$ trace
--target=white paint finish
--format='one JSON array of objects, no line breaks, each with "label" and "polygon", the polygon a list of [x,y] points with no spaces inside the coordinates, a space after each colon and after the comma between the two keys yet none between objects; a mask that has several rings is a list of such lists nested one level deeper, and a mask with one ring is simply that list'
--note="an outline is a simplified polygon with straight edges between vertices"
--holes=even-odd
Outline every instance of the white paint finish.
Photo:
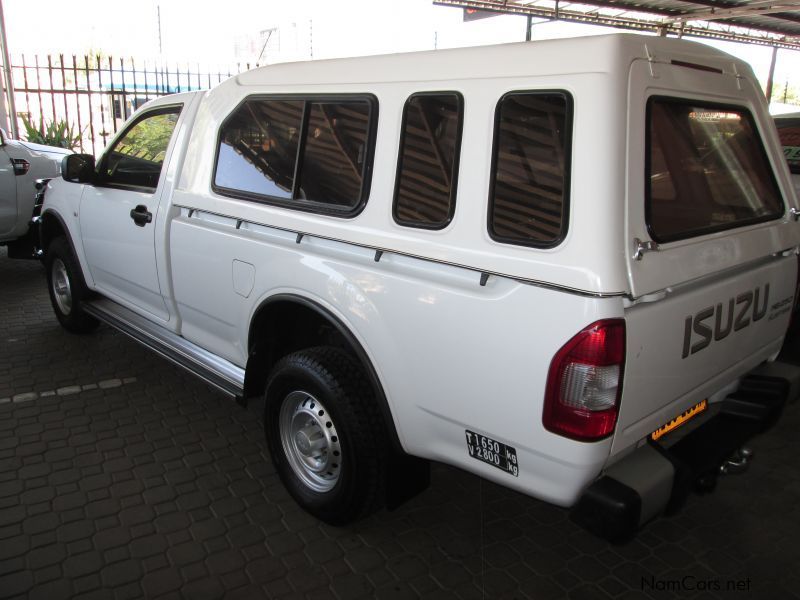
[{"label": "white paint finish", "polygon": [[[173,202],[179,205],[382,248],[589,292],[610,294],[631,292],[628,270],[617,258],[630,250],[634,232],[624,233],[626,185],[631,202],[641,204],[643,151],[643,122],[635,110],[644,111],[643,90],[654,81],[663,82],[667,73],[677,71],[678,89],[696,89],[710,73],[658,64],[658,80],[652,80],[645,45],[662,62],[674,59],[698,62],[725,70],[726,98],[742,98],[734,73],[753,78],[748,66],[719,51],[691,42],[621,35],[614,35],[570,40],[381,57],[327,61],[322,64],[280,65],[255,70],[224,83],[210,93],[200,109],[187,154],[186,167]],[[210,191],[215,155],[207,150],[216,147],[219,125],[244,98],[255,93],[372,93],[378,97],[380,118],[377,149],[370,197],[366,209],[353,220],[308,215],[287,209],[218,196]],[[511,90],[565,90],[575,100],[569,225],[566,240],[555,249],[541,250],[494,242],[488,235],[486,224],[494,113],[499,97]],[[466,100],[457,207],[453,222],[443,231],[415,231],[397,225],[390,219],[402,107],[410,93],[434,90],[459,90]],[[628,89],[627,70],[635,60],[648,77],[631,80],[630,93],[635,106],[628,115],[625,101]],[[627,117],[631,123],[632,147],[627,148],[632,166],[628,174],[607,165],[625,164]],[[750,83],[748,104],[761,103]],[[639,204],[627,218],[637,224]],[[779,235],[795,238],[793,229]]]},{"label": "white paint finish", "polygon": [[147,107],[155,107],[178,102],[184,104],[174,132],[169,155],[169,161],[162,175],[163,190],[161,197],[167,199],[158,203],[158,210],[154,214],[154,234],[156,269],[158,274],[159,284],[170,320],[164,325],[174,333],[179,333],[181,325],[173,288],[173,279],[170,267],[170,229],[171,221],[179,212],[170,201],[178,178],[184,163],[188,140],[200,100],[206,92],[190,92],[167,96],[148,103]]},{"label": "white paint finish", "polygon": [[255,268],[252,264],[237,260],[234,260],[232,264],[232,278],[234,291],[244,298],[248,298],[253,289],[255,276]]},{"label": "white paint finish", "polygon": [[[72,151],[63,149],[9,139],[4,134],[3,143],[0,147],[0,242],[12,241],[26,234],[33,214],[36,193],[35,184],[36,179],[56,177],[59,173],[61,159]],[[30,166],[28,172],[23,175],[15,175],[11,161],[12,158],[26,160]]]},{"label": "white paint finish", "polygon": [[[159,99],[148,104],[132,116],[110,144],[109,149],[127,132],[131,123],[154,108],[181,105],[182,109],[167,150],[157,188],[152,192],[139,191],[101,186],[87,185],[81,203],[81,236],[88,264],[97,290],[163,322],[169,322],[171,314],[165,298],[173,297],[169,286],[162,290],[157,259],[157,247],[159,248],[158,257],[162,257],[168,247],[166,236],[168,225],[167,206],[161,207],[161,199],[172,192],[177,164],[172,165],[172,158],[177,141],[184,143],[186,134],[184,109],[198,94],[183,94]],[[136,225],[130,216],[131,211],[140,204],[153,214],[153,221],[142,227]],[[160,241],[156,245],[156,232]]]},{"label": "white paint finish", "polygon": [[[506,80],[491,88],[480,82],[448,80],[427,88],[418,84],[384,84],[368,90],[378,96],[379,112],[378,139],[387,141],[377,146],[369,200],[364,211],[353,220],[300,213],[294,210],[225,197],[209,190],[213,174],[213,153],[200,149],[216,147],[217,128],[223,117],[253,90],[243,89],[213,118],[201,107],[187,158],[187,169],[197,171],[185,174],[174,198],[175,204],[275,226],[316,234],[489,271],[592,291],[621,294],[628,287],[624,271],[615,260],[603,260],[594,252],[587,254],[585,244],[574,240],[591,240],[593,249],[608,253],[607,258],[621,252],[621,179],[615,170],[601,170],[591,178],[572,178],[573,205],[578,205],[581,197],[592,206],[606,206],[607,210],[571,211],[566,242],[553,249],[542,250],[495,242],[487,235],[487,220],[492,133],[497,102],[504,93],[517,90],[567,90],[576,100],[573,153],[575,169],[596,164],[598,155],[609,155],[612,144],[620,146],[621,133],[614,130],[614,119],[598,119],[583,99],[592,97],[595,108],[613,110],[614,97],[597,75],[583,75],[566,82],[562,78]],[[459,194],[453,222],[443,231],[429,231],[397,226],[391,216],[402,109],[409,94],[428,89],[457,90],[465,96],[465,115],[458,185]],[[364,93],[364,87],[338,86],[313,92]],[[299,90],[271,88],[263,92],[286,92]]]},{"label": "white paint finish", "polygon": [[[618,453],[659,427],[687,408],[709,396],[774,354],[781,346],[790,316],[790,311],[780,312],[781,308],[790,308],[793,300],[797,258],[792,255],[774,259],[761,266],[736,270],[726,277],[707,279],[703,283],[676,289],[662,301],[638,304],[625,311],[627,330],[627,355],[620,412],[613,452]],[[752,322],[753,307],[746,313],[749,324],[683,359],[686,321],[705,309],[721,306],[720,330],[725,333],[730,300],[759,288],[759,308],[763,303],[766,284],[770,287],[766,315],[758,321]],[[691,331],[690,344],[694,345],[703,339],[701,332]],[[712,315],[701,323],[714,329],[716,316]],[[744,301],[734,305],[735,317],[744,309]]]},{"label": "white paint finish", "polygon": [[58,216],[67,230],[66,234],[72,242],[72,248],[76,253],[85,280],[89,289],[95,289],[94,283],[84,251],[80,230],[79,215],[80,202],[86,186],[81,184],[69,183],[59,177],[48,182],[42,214],[50,213],[52,217]]},{"label": "white paint finish", "polygon": [[[247,314],[245,299],[234,291],[231,281],[231,265],[233,260],[242,257],[232,250],[237,246],[237,233],[234,220],[227,225],[211,220],[189,219],[182,215],[172,221],[170,265],[178,310],[181,320],[181,336],[243,368],[247,362],[246,336],[242,341],[236,324]],[[269,266],[261,262],[259,269],[268,270]]]},{"label": "white paint finish", "polygon": [[[384,389],[404,448],[412,454],[453,464],[524,492],[561,505],[570,505],[607,462],[613,445],[616,459],[696,397],[717,394],[779,347],[786,321],[758,323],[681,362],[684,317],[768,278],[773,298],[794,287],[793,258],[756,269],[747,265],[800,242],[797,225],[782,222],[759,225],[665,246],[636,264],[629,259],[632,237],[643,237],[644,110],[647,93],[684,93],[701,85],[710,74],[663,64],[675,57],[724,69],[714,89],[699,97],[751,106],[761,128],[765,114],[747,66],[713,49],[684,41],[616,35],[553,42],[267,67],[232,79],[208,93],[182,97],[186,105],[165,180],[168,184],[155,224],[155,273],[170,316],[168,328],[239,367],[247,366],[249,325],[259,305],[278,294],[294,294],[321,305],[349,329],[365,350]],[[373,93],[378,99],[380,120],[369,203],[360,215],[350,220],[311,214],[213,194],[211,186],[219,126],[241,100],[251,94]],[[569,226],[564,243],[551,250],[524,248],[491,241],[486,226],[495,107],[502,94],[514,90],[565,90],[575,103]],[[391,210],[403,103],[412,92],[458,90],[465,98],[465,114],[456,211],[452,223],[440,232],[403,228],[392,221]],[[618,435],[597,443],[579,443],[544,431],[541,421],[544,387],[552,355],[571,337],[595,319],[626,317],[629,349]],[[521,471],[517,479],[468,456],[465,428],[516,447]],[[565,288],[597,294],[654,294],[638,305],[618,297],[602,299],[570,293]],[[47,195],[48,207],[66,210],[72,200]],[[779,148],[766,137],[771,162],[779,164]],[[480,271],[509,275],[492,277],[481,287]],[[523,284],[513,277],[539,281],[552,288]],[[386,250],[377,263],[373,248]],[[298,245],[295,232],[308,233]],[[647,64],[648,50],[657,62]],[[782,188],[789,178],[779,173]]]},{"label": "white paint finish", "polygon": [[144,205],[152,213],[157,212],[159,194],[93,186],[86,186],[81,204],[81,239],[96,289],[105,294],[126,300],[161,320],[168,320],[167,308],[160,289],[155,260],[154,236],[155,226],[151,223],[143,227],[136,226],[129,214],[137,205]]},{"label": "white paint finish", "polygon": [[[212,90],[198,112],[183,174],[174,199],[176,204],[268,224],[504,274],[594,292],[611,294],[627,292],[626,271],[616,258],[623,250],[622,221],[624,180],[618,170],[603,168],[597,157],[620,155],[624,146],[624,103],[619,102],[626,85],[626,69],[633,56],[643,55],[641,39],[628,36],[603,36],[594,38],[539,44],[513,44],[495,48],[469,49],[327,62],[323,65],[282,65],[256,70],[245,78],[235,78]],[[219,124],[246,96],[259,93],[372,93],[378,98],[380,119],[370,198],[364,211],[355,219],[315,216],[281,208],[223,197],[211,192],[214,155],[207,149],[216,147]],[[490,180],[491,146],[496,106],[503,93],[521,90],[562,90],[571,94],[575,103],[572,152],[573,172],[582,174],[571,178],[571,210],[566,241],[549,251],[493,242],[487,232],[487,202]],[[453,222],[444,231],[423,231],[401,227],[392,221],[391,210],[403,105],[412,92],[446,90],[462,92],[466,103],[458,186],[459,194]],[[716,51],[688,43],[699,52],[719,56]],[[402,73],[414,71],[415,76],[406,78]]]},{"label": "white paint finish", "polygon": [[[750,79],[739,80],[735,76],[661,64],[657,66],[657,78],[651,77],[650,66],[646,61],[638,60],[631,66],[628,104],[630,137],[627,162],[628,175],[627,194],[628,228],[626,250],[629,263],[630,290],[633,296],[640,296],[707,276],[765,257],[776,251],[794,247],[800,242],[800,226],[789,218],[788,211],[796,202],[786,175],[786,165],[775,139],[774,131],[762,94],[752,86]],[[753,115],[768,151],[769,158],[787,204],[785,217],[772,221],[659,245],[659,251],[646,253],[640,261],[633,260],[634,239],[649,240],[645,215],[645,128],[647,99],[651,96],[669,96],[741,106]],[[740,92],[739,84],[746,89]]]},{"label": "white paint finish", "polygon": [[10,157],[6,151],[5,147],[0,147],[0,240],[10,239],[13,231],[17,224],[18,214],[16,176],[13,171]]},{"label": "white paint finish", "polygon": [[[621,299],[588,299],[493,277],[481,288],[478,273],[388,253],[376,263],[370,250],[308,236],[298,245],[293,237],[234,229],[236,225],[195,216],[177,219],[173,225],[173,269],[186,338],[244,366],[250,319],[262,301],[279,294],[294,294],[318,303],[338,317],[363,345],[381,379],[405,448],[411,453],[484,472],[482,465],[467,454],[463,430],[477,431],[514,446],[525,458],[520,479],[511,482],[499,471],[501,481],[562,504],[571,503],[581,486],[598,473],[610,448],[610,439],[598,444],[576,444],[545,431],[541,423],[543,390],[551,357],[565,341],[595,319],[622,316]],[[247,302],[227,286],[207,284],[225,279],[233,259],[257,265],[254,290]],[[546,313],[537,307],[554,306]]]}]

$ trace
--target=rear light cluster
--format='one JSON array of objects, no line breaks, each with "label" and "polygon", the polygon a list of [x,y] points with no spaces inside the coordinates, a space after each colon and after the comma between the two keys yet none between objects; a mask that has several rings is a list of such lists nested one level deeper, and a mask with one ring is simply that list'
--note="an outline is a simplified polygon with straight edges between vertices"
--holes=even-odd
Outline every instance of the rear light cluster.
[{"label": "rear light cluster", "polygon": [[625,321],[621,319],[604,319],[591,324],[576,335],[555,354],[549,370],[543,414],[543,423],[546,429],[563,436],[582,441],[595,441],[611,435],[615,427],[619,408],[625,359]]}]

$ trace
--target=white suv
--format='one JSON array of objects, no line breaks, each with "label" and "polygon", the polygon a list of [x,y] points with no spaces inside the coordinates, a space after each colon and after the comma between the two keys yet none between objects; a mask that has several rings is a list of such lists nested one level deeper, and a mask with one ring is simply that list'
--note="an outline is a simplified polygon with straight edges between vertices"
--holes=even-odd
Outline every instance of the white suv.
[{"label": "white suv", "polygon": [[32,218],[36,216],[39,207],[35,207],[37,192],[35,185],[37,179],[57,177],[60,173],[60,165],[64,156],[71,154],[70,150],[10,139],[5,131],[0,130],[0,245],[8,245],[9,257],[26,258],[33,257],[36,230],[31,228]]}]

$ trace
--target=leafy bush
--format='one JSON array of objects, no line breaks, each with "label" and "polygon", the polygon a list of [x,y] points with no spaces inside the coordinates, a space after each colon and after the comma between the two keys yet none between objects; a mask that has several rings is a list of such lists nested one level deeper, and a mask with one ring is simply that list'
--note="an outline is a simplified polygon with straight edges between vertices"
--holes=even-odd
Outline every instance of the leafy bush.
[{"label": "leafy bush", "polygon": [[42,118],[37,128],[29,116],[23,114],[22,119],[26,132],[26,137],[29,142],[70,149],[74,149],[79,146],[81,139],[81,133],[68,124],[66,120],[53,120],[46,124]]}]

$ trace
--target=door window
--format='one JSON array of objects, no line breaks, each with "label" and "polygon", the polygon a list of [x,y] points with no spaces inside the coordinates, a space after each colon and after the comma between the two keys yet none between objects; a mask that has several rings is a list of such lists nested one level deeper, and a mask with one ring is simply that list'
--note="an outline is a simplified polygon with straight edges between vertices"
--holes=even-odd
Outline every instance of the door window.
[{"label": "door window", "polygon": [[109,150],[104,156],[99,166],[99,182],[104,185],[143,188],[154,191],[158,184],[168,146],[176,125],[181,110],[181,106],[173,106],[148,112],[137,120]]}]

